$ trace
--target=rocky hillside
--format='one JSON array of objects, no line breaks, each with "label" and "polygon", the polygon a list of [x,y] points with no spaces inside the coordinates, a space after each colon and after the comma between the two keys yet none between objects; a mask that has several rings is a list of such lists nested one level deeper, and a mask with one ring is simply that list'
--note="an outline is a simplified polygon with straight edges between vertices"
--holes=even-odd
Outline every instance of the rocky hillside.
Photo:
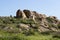
[{"label": "rocky hillside", "polygon": [[[25,24],[23,23],[24,24],[20,24],[20,26],[24,26],[23,25],[25,26],[26,25],[27,30],[28,29],[32,28],[36,29],[40,32],[49,31],[59,31],[60,27],[60,20],[56,19],[58,18],[54,16],[50,16],[48,17],[44,14],[37,13],[36,11],[25,10],[21,11],[22,10],[17,10],[16,14],[16,18],[22,18],[23,20],[30,19],[34,21],[33,25],[32,23]],[[29,24],[29,26],[27,25]],[[30,28],[27,28],[28,27]]]},{"label": "rocky hillside", "polygon": [[21,11],[20,8],[18,11],[17,9],[16,16],[12,17],[14,16],[5,17],[1,17],[0,15],[0,30],[3,30],[10,33],[16,33],[25,32],[23,31],[28,32],[35,32],[35,31],[39,32],[43,32],[50,31],[59,32],[60,30],[60,20],[56,19],[58,18],[54,16],[49,16],[48,18],[45,14],[41,14],[35,11],[25,10]]}]

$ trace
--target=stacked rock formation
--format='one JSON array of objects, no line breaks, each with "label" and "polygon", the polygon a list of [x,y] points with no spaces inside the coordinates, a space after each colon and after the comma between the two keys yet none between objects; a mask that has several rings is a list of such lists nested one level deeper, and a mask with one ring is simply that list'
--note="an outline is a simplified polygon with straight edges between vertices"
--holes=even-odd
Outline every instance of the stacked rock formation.
[{"label": "stacked rock formation", "polygon": [[19,10],[17,10],[16,15],[17,18],[32,18],[34,21],[37,17],[38,18],[41,20],[47,17],[45,16],[47,15],[41,14],[40,14],[35,11],[23,10],[22,12],[19,8]]}]

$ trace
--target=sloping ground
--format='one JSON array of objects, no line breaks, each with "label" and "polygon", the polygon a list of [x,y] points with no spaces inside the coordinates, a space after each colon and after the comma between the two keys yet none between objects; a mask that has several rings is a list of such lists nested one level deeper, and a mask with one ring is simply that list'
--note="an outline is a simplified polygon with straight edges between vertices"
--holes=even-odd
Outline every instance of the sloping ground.
[{"label": "sloping ground", "polygon": [[[5,17],[0,17],[0,39],[3,40],[11,40],[9,39],[14,40],[60,40],[59,37],[60,39],[60,34],[59,36],[60,30],[60,20],[59,20],[54,16],[50,16],[48,17],[44,14],[40,14],[35,11],[23,10],[24,11],[19,10],[16,12],[16,16],[11,17],[13,16]],[[57,34],[58,34],[58,35],[57,36]]]},{"label": "sloping ground", "polygon": [[4,30],[9,32],[10,31],[15,32],[16,30],[17,33],[25,30],[28,31],[31,29],[33,29],[35,31],[36,30],[40,32],[51,31],[59,31],[60,30],[59,26],[60,28],[59,22],[57,23],[54,22],[54,19],[48,18],[50,19],[45,19],[41,21],[38,19],[38,22],[36,19],[36,24],[33,19],[24,19],[20,18],[8,17],[0,17],[0,30]]},{"label": "sloping ground", "polygon": [[39,34],[35,32],[35,34],[33,35],[28,35],[28,36],[24,34],[20,33],[14,34],[16,33],[10,33],[2,31],[0,31],[0,40],[60,40],[60,36],[57,36],[53,34],[52,36],[52,34],[42,33],[43,34],[39,33]]}]

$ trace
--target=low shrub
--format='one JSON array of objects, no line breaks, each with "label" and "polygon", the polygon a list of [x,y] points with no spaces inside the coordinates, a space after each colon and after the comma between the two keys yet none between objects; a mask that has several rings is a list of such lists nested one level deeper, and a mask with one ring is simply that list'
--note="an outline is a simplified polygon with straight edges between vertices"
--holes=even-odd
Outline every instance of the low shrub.
[{"label": "low shrub", "polygon": [[57,25],[60,30],[60,24]]},{"label": "low shrub", "polygon": [[49,17],[46,18],[48,22],[52,23],[53,21],[53,19]]},{"label": "low shrub", "polygon": [[53,35],[53,38],[60,38],[60,35]]},{"label": "low shrub", "polygon": [[28,30],[30,31],[25,31],[22,33],[28,36],[31,35],[35,35],[35,33],[33,29]]}]

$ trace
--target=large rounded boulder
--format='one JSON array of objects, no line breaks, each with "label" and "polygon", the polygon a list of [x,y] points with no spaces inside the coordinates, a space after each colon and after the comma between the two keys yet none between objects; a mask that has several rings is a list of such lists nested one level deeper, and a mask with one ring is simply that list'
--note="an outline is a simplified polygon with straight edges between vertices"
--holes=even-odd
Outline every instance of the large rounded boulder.
[{"label": "large rounded boulder", "polygon": [[17,9],[16,16],[18,18],[26,18],[26,16],[24,12],[19,9],[18,11]]}]

